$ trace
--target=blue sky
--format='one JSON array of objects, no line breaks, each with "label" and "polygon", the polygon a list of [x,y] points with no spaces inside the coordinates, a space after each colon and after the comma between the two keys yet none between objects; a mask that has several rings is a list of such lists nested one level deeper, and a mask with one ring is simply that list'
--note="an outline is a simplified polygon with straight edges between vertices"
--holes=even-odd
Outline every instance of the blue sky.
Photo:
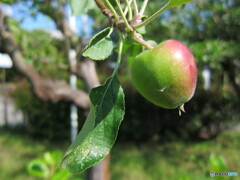
[{"label": "blue sky", "polygon": [[[4,8],[5,12],[7,12],[15,19],[21,22],[21,27],[28,30],[40,29],[55,30],[56,30],[56,27],[54,22],[48,17],[40,13],[37,13],[37,15],[33,17],[31,15],[30,9],[32,5],[31,2],[26,3],[22,2],[20,2],[16,4],[11,6],[11,7],[5,5]],[[82,18],[81,16],[77,16],[76,19],[76,25],[77,33],[80,34],[81,34],[82,24]],[[91,26],[93,24],[93,20],[92,20],[88,18],[88,25],[85,24],[88,34],[86,35],[90,37],[91,31],[92,33]],[[70,7],[67,7],[66,12],[68,12],[70,15]]]}]

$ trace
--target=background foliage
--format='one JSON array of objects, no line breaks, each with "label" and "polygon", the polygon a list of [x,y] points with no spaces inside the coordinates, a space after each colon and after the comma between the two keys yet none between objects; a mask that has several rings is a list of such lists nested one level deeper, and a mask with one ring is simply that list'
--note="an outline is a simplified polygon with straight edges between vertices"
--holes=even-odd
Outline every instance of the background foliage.
[{"label": "background foliage", "polygon": [[[176,170],[181,174],[180,179],[192,179],[199,175],[200,179],[206,178],[209,168],[234,171],[239,159],[238,152],[238,134],[217,136],[225,129],[231,128],[239,123],[240,117],[239,109],[240,105],[240,70],[239,50],[240,44],[239,25],[240,14],[239,7],[240,3],[236,0],[229,1],[221,0],[196,0],[189,4],[168,10],[146,28],[147,32],[145,36],[147,40],[155,40],[159,42],[166,39],[176,39],[184,42],[192,50],[198,64],[198,82],[195,95],[192,100],[184,105],[187,113],[179,117],[177,110],[167,110],[156,107],[145,100],[132,85],[129,73],[129,67],[133,59],[141,50],[140,45],[126,43],[124,47],[124,58],[119,71],[119,77],[126,96],[126,116],[120,128],[118,140],[119,145],[113,151],[113,166],[112,171],[114,177],[130,179],[138,176],[141,171],[141,177],[150,178],[149,174],[156,178],[159,174],[159,166],[163,169],[160,173],[161,177],[166,178],[173,177],[173,179],[180,178],[174,176]],[[28,122],[27,133],[37,138],[46,138],[56,142],[69,139],[69,103],[57,103],[43,102],[33,95],[30,86],[13,68],[7,71],[7,83],[14,83],[18,86],[12,95],[17,105],[26,115]],[[58,78],[68,80],[69,74],[65,65],[67,63],[63,50],[63,41],[52,37],[48,32],[41,30],[28,31],[20,27],[20,22],[9,18],[10,26],[24,56],[26,61],[34,65],[38,72],[45,77]],[[106,62],[97,62],[98,75],[103,83],[112,70],[112,62],[117,58],[114,52]],[[91,8],[86,11],[94,22],[93,28],[94,34],[107,26],[105,18],[99,15],[100,11],[95,8]],[[211,70],[211,85],[209,89],[204,89],[204,79],[201,74],[206,67]],[[148,3],[147,16],[158,9],[164,2],[153,0]],[[79,108],[79,127],[81,128],[84,121],[84,111]],[[6,135],[5,140],[1,140],[2,144],[11,143],[11,135]],[[199,142],[199,139],[210,139],[214,137],[214,141]],[[82,81],[78,79],[78,87],[85,88]],[[19,148],[18,144],[12,143],[12,150]],[[116,35],[112,33],[111,37],[116,43]],[[132,148],[128,143],[138,144]],[[162,145],[155,147],[151,150],[153,144]],[[173,158],[166,159],[166,153]],[[2,1],[10,4],[14,1]],[[192,175],[187,174],[194,169]],[[163,172],[167,172],[173,176],[169,176]],[[214,164],[219,164],[219,167],[214,167]],[[31,160],[34,155],[26,159]],[[125,149],[123,142],[127,144]],[[35,7],[30,10],[35,11]],[[131,174],[128,169],[132,169]],[[4,149],[5,153],[9,150]],[[182,164],[183,169],[179,168]],[[190,152],[185,154],[181,152]]]},{"label": "background foliage", "polygon": [[[120,140],[130,140],[139,142],[177,137],[198,137],[202,129],[207,130],[210,136],[217,134],[224,127],[229,127],[238,121],[240,117],[238,110],[239,104],[239,77],[240,77],[238,52],[239,42],[239,24],[236,20],[240,15],[237,1],[226,2],[221,0],[215,1],[196,1],[192,3],[166,11],[163,15],[148,26],[146,35],[147,39],[156,39],[159,41],[170,38],[181,40],[188,44],[193,52],[197,61],[198,67],[198,83],[196,93],[194,97],[186,106],[187,113],[180,117],[177,116],[177,112],[173,110],[165,110],[155,107],[149,103],[138,94],[132,85],[129,75],[129,65],[141,48],[136,45],[125,44],[123,51],[126,53],[124,60],[120,68],[120,79],[126,94],[126,113],[125,120],[120,130]],[[28,31],[21,29],[18,22],[11,20],[11,28],[14,32],[15,38],[20,43],[22,51],[27,60],[44,76],[67,79],[68,74],[65,70],[64,62],[66,63],[62,49],[61,40],[50,37],[49,33],[40,30]],[[14,95],[20,108],[22,108],[26,114],[33,129],[40,129],[43,124],[50,129],[41,133],[46,134],[49,132],[51,137],[57,136],[68,137],[64,135],[68,130],[68,104],[61,104],[43,103],[38,100],[31,94],[30,89],[27,85],[20,85]],[[109,75],[111,58],[116,58],[114,54],[107,62],[101,62],[97,63],[99,75],[103,80]],[[203,89],[204,80],[202,77],[202,72],[205,67],[210,68],[212,74],[211,79],[211,87],[207,90]],[[147,15],[155,11],[156,7],[160,7],[163,2],[155,1],[151,1],[149,5]],[[96,18],[98,11],[92,9],[88,11],[90,15],[96,19],[96,26],[103,23],[103,17]],[[19,81],[19,75],[8,69],[7,76],[9,81]],[[62,133],[58,133],[54,128],[58,129],[58,124]],[[78,80],[78,86],[83,87],[82,82]],[[80,125],[83,121],[80,117]],[[65,124],[65,126],[60,126],[60,124]],[[33,134],[37,131],[31,131]],[[113,33],[112,39],[115,38]],[[45,113],[47,108],[48,114]]]}]

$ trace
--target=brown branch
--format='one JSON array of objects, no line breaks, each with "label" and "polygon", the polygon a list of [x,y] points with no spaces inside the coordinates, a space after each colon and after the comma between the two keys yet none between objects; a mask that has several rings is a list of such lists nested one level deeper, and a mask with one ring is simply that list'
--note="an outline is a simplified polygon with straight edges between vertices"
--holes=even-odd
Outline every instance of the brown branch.
[{"label": "brown branch", "polygon": [[[100,85],[100,83],[96,72],[95,63],[89,59],[82,57],[81,54],[83,44],[78,44],[76,49],[77,53],[77,59],[80,59],[79,60],[76,66],[73,66],[70,62],[69,64],[70,68],[69,68],[71,73],[75,74],[79,77],[85,82],[86,90],[89,92],[91,88],[95,87]],[[64,36],[65,42],[65,43],[64,47],[67,54],[69,50],[71,42],[71,36],[73,35],[67,21],[66,22],[65,13],[60,5],[57,8],[53,7],[50,1],[46,0],[42,2],[38,2],[40,3],[40,7],[39,7],[41,12],[53,19],[57,26],[59,30],[60,29]],[[109,19],[110,18],[112,17],[111,12],[101,1],[97,0],[99,5],[103,8],[105,13],[109,15]]]},{"label": "brown branch", "polygon": [[[47,60],[48,59],[39,59],[36,57],[32,57],[32,60],[37,63],[46,65],[50,65],[59,68],[57,69],[65,70],[69,70],[69,67],[63,63],[52,62]],[[74,70],[70,71],[72,72],[73,71],[74,73]]]},{"label": "brown branch", "polygon": [[114,16],[111,10],[105,6],[105,4],[101,1],[103,0],[95,0],[95,2],[97,5],[101,10],[104,15],[108,17],[108,19],[112,22],[114,20]]},{"label": "brown branch", "polygon": [[64,100],[75,103],[77,105],[82,108],[87,109],[89,108],[89,100],[88,95],[84,91],[71,89],[67,84],[66,82],[62,81],[55,81],[42,79],[41,77],[35,70],[32,66],[25,62],[23,57],[11,33],[7,27],[4,14],[0,6],[0,32],[1,46],[4,48],[5,52],[9,54],[12,59],[15,68],[27,78],[31,83],[33,87],[33,89],[36,95],[41,99],[47,101],[45,100],[50,100],[54,102],[61,101],[59,100]]}]

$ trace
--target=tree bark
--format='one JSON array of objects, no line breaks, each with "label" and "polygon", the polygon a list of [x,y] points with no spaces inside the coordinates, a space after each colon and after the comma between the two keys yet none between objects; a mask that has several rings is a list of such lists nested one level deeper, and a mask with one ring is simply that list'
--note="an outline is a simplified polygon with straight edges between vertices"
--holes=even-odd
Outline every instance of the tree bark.
[{"label": "tree bark", "polygon": [[110,178],[109,170],[110,158],[110,152],[101,162],[92,167],[88,170],[87,179],[88,180],[109,180]]},{"label": "tree bark", "polygon": [[41,99],[45,101],[50,100],[54,102],[59,102],[57,101],[63,100],[73,102],[80,107],[84,109],[88,109],[89,107],[89,100],[88,95],[84,91],[78,90],[74,90],[69,87],[66,82],[62,81],[56,81],[45,79],[44,79],[37,73],[33,67],[24,61],[24,59],[15,42],[11,33],[4,22],[4,15],[0,7],[0,29],[1,45],[3,48],[5,52],[9,54],[13,62],[15,68],[30,81],[33,87],[33,90],[36,95]]},{"label": "tree bark", "polygon": [[222,62],[222,66],[227,75],[230,82],[233,88],[236,93],[236,94],[238,97],[239,100],[240,98],[240,86],[237,84],[236,79],[236,70],[238,67],[233,64],[232,60],[227,60]]}]

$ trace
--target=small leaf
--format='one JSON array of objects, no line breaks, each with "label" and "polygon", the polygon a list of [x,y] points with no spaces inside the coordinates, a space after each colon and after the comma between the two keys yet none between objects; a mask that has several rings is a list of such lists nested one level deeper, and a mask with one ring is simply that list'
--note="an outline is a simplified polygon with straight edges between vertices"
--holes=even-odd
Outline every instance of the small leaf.
[{"label": "small leaf", "polygon": [[100,32],[91,39],[90,42],[84,50],[83,55],[83,56],[88,57],[94,60],[103,60],[110,56],[112,52],[113,48],[113,43],[110,37],[109,37],[111,29],[112,28],[107,28]]},{"label": "small leaf", "polygon": [[80,173],[88,168],[92,166],[104,158],[108,154],[114,143],[116,139],[119,127],[123,119],[124,113],[124,94],[117,77],[115,73],[103,85],[98,87],[91,90],[90,95],[91,105],[89,114],[77,138],[69,148],[63,159],[62,166],[67,169],[72,173]]},{"label": "small leaf", "polygon": [[158,46],[158,43],[156,41],[152,40],[148,40],[147,42],[154,47]]},{"label": "small leaf", "polygon": [[51,180],[68,180],[71,175],[72,174],[68,173],[70,172],[64,169],[61,169],[56,172],[51,176]]},{"label": "small leaf", "polygon": [[127,61],[130,66],[131,64],[137,55],[142,52],[143,49],[141,45],[139,44],[134,43],[130,41],[126,40],[124,43],[123,49],[122,52],[128,55],[128,61]]},{"label": "small leaf", "polygon": [[43,157],[45,162],[49,165],[52,166],[55,164],[54,160],[50,152],[45,152]]},{"label": "small leaf", "polygon": [[136,31],[141,34],[146,34],[146,27],[144,25],[143,27],[137,28]]},{"label": "small leaf", "polygon": [[61,162],[62,157],[62,153],[59,151],[55,151],[51,152],[45,152],[43,158],[46,163],[47,164],[54,167],[59,166],[59,165]]},{"label": "small leaf", "polygon": [[211,171],[218,172],[224,172],[226,169],[226,165],[223,159],[222,158],[217,156],[213,154],[211,154],[209,158],[209,163],[208,161],[209,168]]},{"label": "small leaf", "polygon": [[44,161],[43,161],[39,159],[35,159],[37,160],[32,160],[27,166],[28,173],[33,175],[36,176],[44,178],[48,177],[50,173],[49,169]]},{"label": "small leaf", "polygon": [[192,1],[193,0],[169,0],[168,4],[168,8],[173,7],[180,6],[178,5],[186,4]]},{"label": "small leaf", "polygon": [[[146,34],[147,30],[146,32],[146,26],[142,26],[144,27],[137,28],[136,31],[141,34]],[[143,21],[149,17],[145,15],[143,15],[141,19]]]}]

